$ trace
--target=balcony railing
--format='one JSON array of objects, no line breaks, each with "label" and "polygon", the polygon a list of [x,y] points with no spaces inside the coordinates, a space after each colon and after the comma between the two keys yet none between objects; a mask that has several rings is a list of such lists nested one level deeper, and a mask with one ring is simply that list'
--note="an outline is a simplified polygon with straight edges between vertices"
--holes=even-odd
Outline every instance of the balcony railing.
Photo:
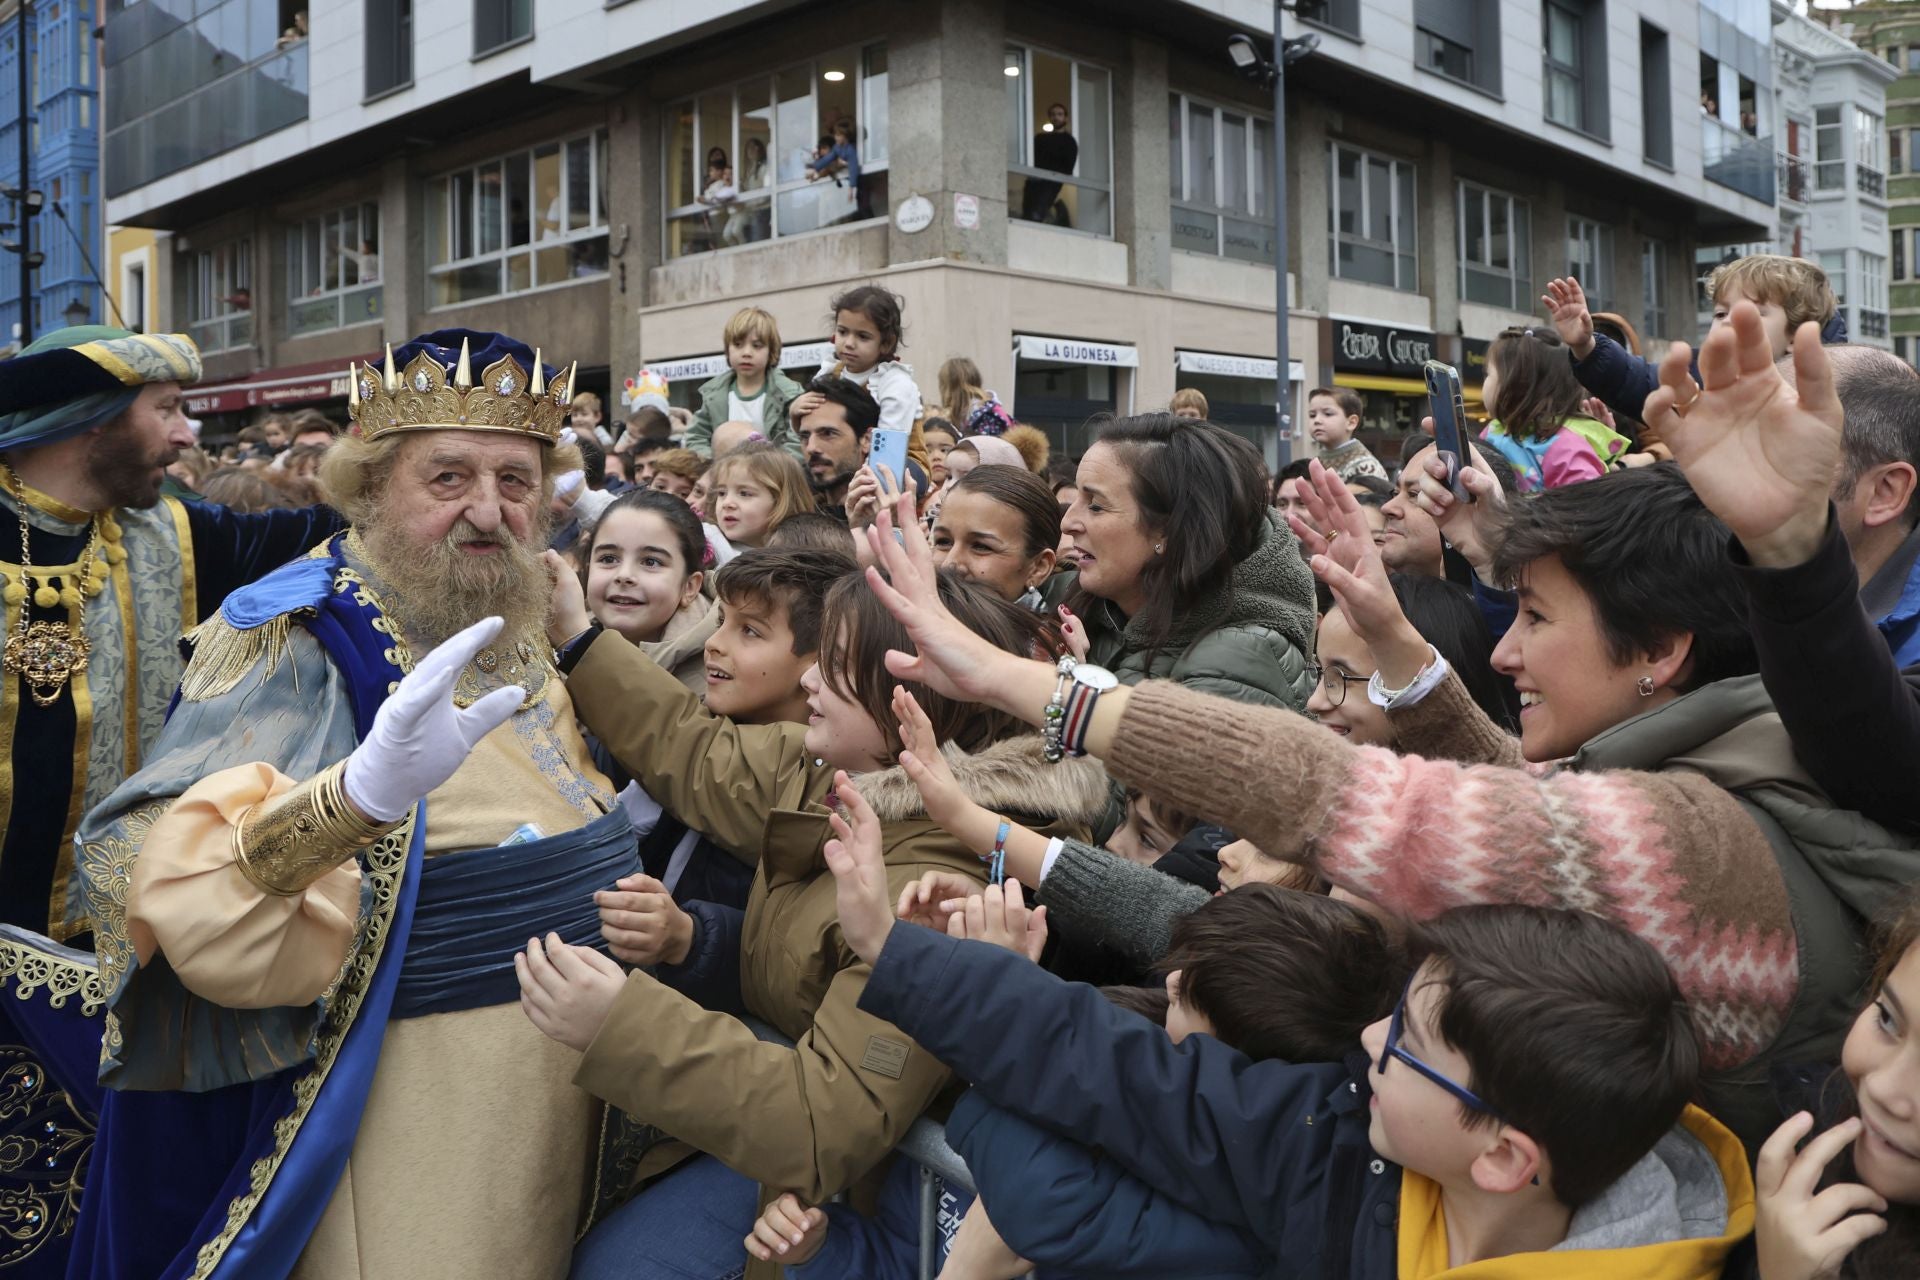
[{"label": "balcony railing", "polygon": [[1862,193],[1878,198],[1884,198],[1886,181],[1884,172],[1862,165],[1855,165],[1856,188]]},{"label": "balcony railing", "polygon": [[1872,310],[1860,308],[1855,311],[1858,319],[1858,331],[1863,337],[1878,338],[1886,338],[1889,332],[1889,313],[1883,310]]},{"label": "balcony railing", "polygon": [[1703,165],[1704,177],[1770,206],[1775,202],[1776,154],[1770,139],[1753,137],[1712,117],[1702,117]]},{"label": "balcony railing", "polygon": [[1806,204],[1811,175],[1810,162],[1804,157],[1782,152],[1777,155],[1777,175],[1779,198],[1782,203]]}]

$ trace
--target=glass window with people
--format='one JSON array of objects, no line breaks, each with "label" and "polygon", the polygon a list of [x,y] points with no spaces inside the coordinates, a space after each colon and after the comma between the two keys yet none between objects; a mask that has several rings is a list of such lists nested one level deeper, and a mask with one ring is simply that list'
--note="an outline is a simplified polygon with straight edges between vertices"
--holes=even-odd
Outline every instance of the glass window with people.
[{"label": "glass window with people", "polygon": [[1023,221],[1078,229],[1102,236],[1112,235],[1112,194],[1111,73],[1067,56],[1013,43],[1006,48],[1003,65],[1008,107],[1008,206],[1010,215]]},{"label": "glass window with people", "polygon": [[287,230],[286,263],[289,337],[381,319],[380,204],[375,200],[306,217]]},{"label": "glass window with people", "polygon": [[667,108],[665,250],[669,258],[740,246],[887,214],[888,80],[886,45],[875,44],[841,51],[759,77],[708,90]]},{"label": "glass window with people", "polygon": [[607,199],[608,132],[604,129],[546,143],[436,177],[428,183],[427,218],[429,306],[442,306],[519,293],[605,276],[608,264]]}]

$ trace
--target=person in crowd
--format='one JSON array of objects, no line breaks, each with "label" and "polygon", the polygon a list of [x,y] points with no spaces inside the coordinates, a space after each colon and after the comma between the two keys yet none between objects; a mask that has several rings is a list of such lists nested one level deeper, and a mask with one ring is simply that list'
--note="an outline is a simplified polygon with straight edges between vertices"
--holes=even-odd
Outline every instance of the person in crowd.
[{"label": "person in crowd", "polygon": [[[1916,435],[1913,376],[1901,366],[1871,358],[1863,347],[1826,348],[1797,335],[1793,359],[1799,367],[1792,387],[1758,362],[1766,334],[1737,306],[1728,335],[1711,334],[1699,357],[1717,385],[1702,391],[1688,374],[1684,350],[1670,351],[1662,369],[1663,388],[1649,397],[1649,419],[1673,438],[1676,455],[1695,489],[1731,529],[1733,570],[1745,585],[1761,673],[1808,773],[1837,801],[1904,830],[1920,830],[1920,803],[1913,785],[1913,761],[1920,756],[1920,671],[1901,678],[1896,647],[1902,638],[1859,589],[1860,546],[1849,549],[1843,508],[1864,488],[1904,488],[1899,459]],[[1806,681],[1808,671],[1845,672],[1847,678],[1826,684]],[[1883,568],[1872,580],[1900,576],[1899,568]]]},{"label": "person in crowd", "polygon": [[654,491],[666,493],[685,502],[692,494],[695,487],[708,470],[710,463],[692,450],[683,448],[673,448],[655,455],[653,459],[653,473],[649,488]]},{"label": "person in crowd", "polygon": [[1310,474],[1311,458],[1297,458],[1283,466],[1273,481],[1271,506],[1284,517],[1288,515],[1305,515],[1305,505],[1295,488],[1294,482],[1307,479]]},{"label": "person in crowd", "polygon": [[709,502],[711,490],[712,465],[704,467],[685,500],[694,515],[704,523],[708,521]]},{"label": "person in crowd", "polygon": [[325,449],[340,433],[337,424],[323,413],[314,409],[304,409],[293,415],[288,427],[290,448],[295,449],[305,446],[315,446]]},{"label": "person in crowd", "polygon": [[726,452],[716,447],[716,429],[723,423],[743,423],[799,456],[799,442],[788,416],[789,406],[803,394],[801,386],[780,370],[781,338],[774,316],[762,309],[750,306],[733,313],[722,331],[728,369],[703,383],[699,390],[700,404],[684,442],[685,447],[709,459]]},{"label": "person in crowd", "polygon": [[976,363],[969,357],[955,355],[942,363],[937,374],[938,410],[948,422],[963,429],[978,408],[993,398],[992,393],[985,389],[983,377]]},{"label": "person in crowd", "polygon": [[1060,534],[1059,509],[1044,481],[1023,467],[984,464],[967,471],[943,496],[931,528],[931,541],[937,563],[966,580],[979,583],[1002,597],[1036,609],[1045,608],[1040,588],[1053,573]]},{"label": "person in crowd", "polygon": [[712,456],[716,461],[746,444],[759,442],[768,439],[751,421],[725,421],[715,428],[712,437]]},{"label": "person in crowd", "polygon": [[1529,327],[1504,329],[1488,348],[1482,396],[1491,419],[1479,438],[1500,454],[1515,471],[1523,494],[1593,479],[1622,463],[1631,441],[1583,412],[1586,392],[1574,376],[1563,345],[1554,331]]},{"label": "person in crowd", "polygon": [[1056,577],[1046,593],[1050,604],[1066,603],[1085,628],[1090,660],[1114,670],[1122,682],[1169,679],[1247,702],[1299,709],[1310,691],[1305,655],[1311,644],[1315,616],[1312,579],[1287,532],[1267,506],[1265,470],[1253,446],[1225,429],[1158,414],[1113,420],[1079,464],[1077,499],[1061,524],[1080,556],[1076,571]]},{"label": "person in crowd", "polygon": [[1367,524],[1372,542],[1377,547],[1384,545],[1386,525],[1384,510],[1386,502],[1390,500],[1390,494],[1385,496],[1368,491],[1354,491],[1353,486],[1347,486],[1353,491]]},{"label": "person in crowd", "polygon": [[1359,476],[1344,481],[1349,491],[1364,502],[1370,496],[1382,503],[1392,498],[1397,491],[1396,486],[1390,481],[1372,476]]},{"label": "person in crowd", "polygon": [[167,464],[167,475],[190,492],[196,492],[200,483],[216,468],[215,460],[199,445],[190,445],[179,450],[173,460]]},{"label": "person in crowd", "polygon": [[[997,465],[1029,470],[1028,459],[1035,447],[1034,438],[1039,438],[1038,449],[1043,452],[1048,448],[1043,434],[1030,427],[1014,427],[1006,436],[989,435],[965,437],[950,450],[946,459],[947,483],[930,497],[922,516],[924,525],[931,530],[938,517],[945,498],[962,478],[980,465]],[[878,511],[879,485],[869,481],[860,484],[862,500],[861,511],[864,519],[856,523],[856,527],[864,527]]]},{"label": "person in crowd", "polygon": [[[518,961],[525,1010],[538,1029],[582,1054],[575,1083],[704,1154],[657,1181],[591,1231],[574,1254],[578,1280],[639,1274],[730,1274],[759,1210],[758,1181],[816,1204],[858,1182],[883,1159],[946,1083],[947,1073],[896,1030],[855,1008],[867,971],[839,938],[832,883],[819,861],[831,796],[843,805],[857,789],[887,814],[887,853],[900,888],[927,869],[949,869],[984,880],[979,861],[926,819],[911,784],[893,762],[901,743],[888,708],[893,687],[884,658],[908,639],[856,574],[832,586],[823,609],[820,661],[802,677],[810,712],[807,725],[744,726],[714,714],[643,655],[588,626],[576,579],[558,578],[550,633],[587,726],[658,803],[735,855],[759,863],[736,947],[739,1005],[797,1042],[792,1050],[764,1043],[728,1012],[705,1010],[643,970],[629,976],[555,937],[531,944]],[[922,692],[923,706],[973,760],[965,774],[981,796],[1081,834],[1106,804],[1104,776],[1083,762],[1063,772],[1043,768],[1040,739],[1005,715]],[[1034,615],[948,576],[939,590],[957,616],[995,647],[1025,654],[1040,636]],[[673,1143],[638,1171],[643,1177],[686,1155]]]},{"label": "person in crowd", "polygon": [[[789,404],[788,414],[803,440],[802,453],[812,467],[812,451],[805,443],[801,423],[826,403],[820,383],[846,379],[866,390],[878,408],[876,426],[909,432],[908,457],[924,474],[928,462],[918,427],[923,402],[911,368],[897,358],[904,343],[903,300],[878,285],[859,285],[846,290],[831,300],[835,363],[816,378],[813,386]],[[823,499],[823,506],[840,505],[841,498]],[[865,454],[863,429],[861,455]],[[851,467],[844,478],[851,479]]]},{"label": "person in crowd", "polygon": [[1446,558],[1448,545],[1437,523],[1419,500],[1422,457],[1434,448],[1433,439],[1416,437],[1417,447],[1411,450],[1398,480],[1398,492],[1381,507],[1385,524],[1381,545],[1382,558],[1390,571],[1438,577],[1448,577]]},{"label": "person in crowd", "polygon": [[580,575],[588,609],[599,623],[634,644],[698,695],[706,690],[705,645],[718,626],[718,609],[702,592],[707,543],[700,522],[684,501],[656,490],[639,490],[614,499],[581,542],[586,551]]},{"label": "person in crowd", "polygon": [[[1071,132],[1068,107],[1056,101],[1048,107],[1046,124],[1034,136],[1032,144],[1034,168],[1062,174],[1072,174],[1077,166],[1079,143]],[[1020,218],[1032,222],[1054,222],[1063,226],[1071,226],[1072,222],[1061,196],[1063,183],[1029,177],[1024,182]]]},{"label": "person in crowd", "polygon": [[296,443],[281,456],[280,475],[290,481],[309,483],[317,482],[319,467],[332,443],[330,436],[326,443]]},{"label": "person in crowd", "polygon": [[929,484],[936,491],[943,487],[947,479],[946,458],[959,439],[959,433],[948,419],[930,416],[921,422],[922,439],[928,454],[929,464]]},{"label": "person in crowd", "polygon": [[[1920,870],[1917,846],[1850,811],[1808,805],[1787,738],[1758,679],[1742,590],[1724,568],[1726,528],[1707,511],[1674,466],[1665,463],[1539,494],[1496,513],[1492,502],[1449,510],[1448,520],[1498,521],[1496,571],[1518,589],[1520,612],[1492,659],[1521,692],[1521,738],[1517,745],[1481,713],[1452,673],[1428,691],[1420,678],[1434,666],[1432,647],[1384,608],[1385,585],[1355,575],[1367,537],[1352,495],[1330,484],[1340,537],[1310,540],[1315,564],[1370,647],[1401,753],[1354,747],[1306,722],[1160,682],[1098,695],[1086,743],[1118,781],[1228,829],[1397,915],[1418,919],[1465,901],[1571,901],[1612,913],[1662,950],[1700,1012],[1707,1035],[1708,1105],[1755,1145],[1768,1126],[1767,1067],[1829,1051],[1840,1029],[1838,1012],[1858,985],[1858,925]],[[904,547],[888,536],[871,539],[894,584],[869,575],[912,632],[920,657],[896,672],[1041,722],[1059,679],[1052,665],[986,655],[942,621],[924,586],[924,540],[906,527]],[[1660,878],[1662,902],[1685,907],[1684,925],[1643,915],[1630,905],[1649,875]],[[1472,839],[1423,817],[1434,796],[1475,815]],[[1726,982],[1724,946],[1776,959]],[[1207,749],[1190,756],[1174,748],[1204,723]],[[1340,798],[1368,795],[1364,819]],[[1544,778],[1526,765],[1566,762]],[[1576,897],[1565,868],[1582,868]]]},{"label": "person in crowd", "polygon": [[816,511],[815,491],[804,471],[787,450],[769,441],[744,445],[714,462],[709,475],[708,507],[712,522],[732,547],[740,549],[764,546],[773,532],[792,516]]},{"label": "person in crowd", "polygon": [[655,458],[674,447],[667,439],[643,438],[634,443],[629,451],[631,479],[634,487],[646,488],[651,486]]},{"label": "person in crowd", "polygon": [[1319,460],[1336,471],[1343,480],[1362,475],[1389,479],[1386,469],[1357,437],[1366,404],[1357,391],[1344,387],[1322,387],[1309,390],[1307,401],[1307,426],[1309,436],[1314,442]]},{"label": "person in crowd", "polygon": [[[847,378],[816,377],[803,401],[814,401],[798,420],[798,430],[816,507],[838,518],[848,520],[852,513],[852,487],[864,467],[870,448],[870,434],[880,423],[880,407],[866,388]],[[869,474],[868,486],[877,492]]]},{"label": "person in crowd", "polygon": [[[1488,1275],[1659,1275],[1709,1280],[1753,1223],[1753,1185],[1739,1141],[1692,1102],[1705,1054],[1688,1001],[1657,950],[1616,923],[1592,913],[1515,904],[1455,908],[1420,925],[1408,940],[1413,973],[1390,1012],[1365,1027],[1357,1062],[1254,1062],[1208,1035],[1179,1044],[1083,985],[1064,983],[1011,953],[895,921],[874,820],[852,801],[824,852],[835,877],[842,937],[873,968],[860,1004],[895,1023],[973,1084],[946,1126],[981,1193],[953,1248],[955,1261],[973,1249],[1090,1274],[1300,1274],[1385,1280],[1507,1260]],[[1618,1267],[1596,1271],[1593,1250],[1617,1251]],[[1005,1239],[970,1240],[975,1225]]]},{"label": "person in crowd", "polygon": [[790,550],[832,551],[852,558],[856,558],[856,545],[853,533],[844,525],[819,511],[797,513],[783,520],[768,537],[766,544],[771,549]]},{"label": "person in crowd", "polygon": [[276,455],[290,446],[291,435],[288,417],[281,414],[268,414],[259,424],[261,441]]},{"label": "person in crowd", "polygon": [[635,440],[650,439],[669,440],[673,433],[671,417],[670,384],[657,372],[643,367],[633,379],[628,380],[623,389],[623,402],[627,409],[627,418],[624,430],[625,438]]},{"label": "person in crowd", "polygon": [[249,514],[294,508],[295,502],[260,473],[237,467],[223,467],[208,475],[200,490],[201,497],[207,502],[236,513]]},{"label": "person in crowd", "polygon": [[1205,421],[1209,419],[1210,407],[1204,394],[1195,388],[1182,388],[1175,392],[1169,404],[1168,412],[1177,418],[1192,419]]},{"label": "person in crowd", "polygon": [[630,482],[628,469],[631,455],[627,452],[607,452],[604,462],[605,486],[606,491],[617,496],[629,491],[634,487]]},{"label": "person in crowd", "polygon": [[1867,999],[1842,1047],[1838,1069],[1809,1078],[1805,1103],[1759,1148],[1756,1171],[1757,1211],[1752,1254],[1727,1269],[1732,1280],[1887,1280],[1913,1274],[1920,1263],[1920,1180],[1913,1171],[1920,1109],[1920,1074],[1914,1067],[1920,1036],[1914,1017],[1920,1003],[1920,895],[1911,890],[1878,930],[1876,953]]},{"label": "person in crowd", "polygon": [[832,123],[830,139],[825,137],[826,149],[807,164],[806,168],[810,182],[832,177],[850,187],[858,188],[861,169],[854,138],[854,126],[852,120],[841,118]]},{"label": "person in crowd", "polygon": [[592,391],[581,391],[575,395],[569,408],[568,425],[580,436],[593,436],[603,447],[612,445],[612,441],[602,427],[603,409],[600,397]]},{"label": "person in crowd", "polygon": [[[1357,1051],[1364,1027],[1389,1013],[1404,976],[1396,949],[1376,922],[1345,904],[1257,884],[1211,901],[1181,921],[1157,967],[1162,989],[1108,988],[1102,994],[1124,1009],[1125,997],[1146,995],[1140,1011],[1178,1045],[1197,1032],[1208,1035],[1253,1061],[1330,1062]],[[877,1212],[870,1218],[845,1205],[806,1206],[789,1193],[767,1207],[745,1245],[753,1257],[783,1262],[793,1280],[912,1280],[918,1263],[919,1207],[916,1166],[901,1159],[887,1179]],[[967,936],[1023,954],[1029,938],[1044,938],[1044,907],[1029,916],[1011,883],[1003,895],[992,888],[969,898],[961,910]],[[974,1196],[948,1186],[942,1199],[938,1260],[944,1262]],[[1297,998],[1276,1002],[1273,991],[1298,993]]]},{"label": "person in crowd", "polygon": [[821,618],[828,587],[853,570],[853,557],[832,548],[746,550],[714,576],[720,623],[706,645],[705,709],[741,725],[806,724],[809,717],[808,696],[801,679],[816,662],[821,645]]},{"label": "person in crowd", "polygon": [[[567,1081],[566,1054],[524,1026],[509,977],[511,947],[548,929],[581,944],[597,939],[590,894],[637,867],[631,825],[588,757],[564,683],[553,672],[543,624],[553,588],[540,558],[546,497],[556,472],[579,467],[560,440],[568,374],[536,363],[532,348],[502,335],[456,330],[426,335],[349,374],[350,410],[359,430],[335,443],[322,468],[325,489],[353,526],[231,596],[198,629],[173,710],[143,766],[82,821],[75,845],[111,1015],[97,1069],[108,1094],[75,1239],[74,1275],[134,1277],[251,1267],[271,1239],[278,1269],[294,1274],[488,1274],[507,1256],[531,1274],[563,1275],[592,1188],[588,1173],[599,1110]],[[546,1158],[556,1165],[534,1192],[517,1173]]]},{"label": "person in crowd", "polygon": [[[1734,306],[1746,300],[1759,310],[1773,359],[1788,353],[1790,337],[1806,322],[1816,322],[1823,343],[1840,344],[1847,342],[1847,322],[1826,274],[1814,263],[1802,258],[1772,254],[1754,254],[1720,265],[1709,274],[1704,286],[1713,304],[1712,329],[1725,326]],[[1611,338],[1596,333],[1584,292],[1576,278],[1551,279],[1542,299],[1553,325],[1572,356],[1574,371],[1580,383],[1617,413],[1644,421],[1644,400],[1658,386],[1657,365],[1630,353]]]},{"label": "person in crowd", "polygon": [[1079,460],[1062,455],[1052,457],[1044,469],[1044,477],[1053,491],[1056,499],[1064,508],[1070,506],[1077,497],[1077,471]]}]

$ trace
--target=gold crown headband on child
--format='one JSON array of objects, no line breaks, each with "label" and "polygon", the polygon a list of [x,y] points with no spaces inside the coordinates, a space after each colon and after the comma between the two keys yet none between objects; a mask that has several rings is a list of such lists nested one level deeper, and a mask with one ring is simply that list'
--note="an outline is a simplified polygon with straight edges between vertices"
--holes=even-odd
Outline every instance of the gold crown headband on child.
[{"label": "gold crown headband on child", "polygon": [[426,350],[415,355],[403,371],[396,370],[392,346],[387,344],[384,367],[377,372],[371,363],[349,365],[349,414],[362,438],[371,441],[397,432],[441,429],[503,432],[530,437],[550,446],[557,443],[563,429],[577,364],[570,365],[566,374],[547,382],[539,350],[534,351],[532,371],[524,370],[512,356],[503,356],[485,369],[477,382],[472,375],[468,340],[463,338],[459,358],[451,373]]}]

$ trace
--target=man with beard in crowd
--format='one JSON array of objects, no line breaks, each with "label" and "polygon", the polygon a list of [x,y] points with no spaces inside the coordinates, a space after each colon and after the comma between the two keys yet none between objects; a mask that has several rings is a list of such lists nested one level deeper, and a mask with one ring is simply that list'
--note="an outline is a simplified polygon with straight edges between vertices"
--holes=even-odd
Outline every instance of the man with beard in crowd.
[{"label": "man with beard in crowd", "polygon": [[231,598],[199,632],[178,705],[150,762],[82,823],[80,857],[107,1012],[100,1078],[109,1091],[74,1248],[82,1273],[114,1280],[234,1267],[297,1278],[563,1276],[586,1197],[599,1106],[570,1084],[576,1055],[539,1034],[520,1012],[512,955],[533,936],[598,945],[594,893],[639,870],[633,828],[589,755],[543,634],[551,584],[541,560],[554,475],[580,465],[559,438],[573,385],[520,343],[494,334],[442,330],[350,374],[354,431],[328,453],[322,479],[352,528]]},{"label": "man with beard in crowd", "polygon": [[819,510],[844,524],[847,520],[847,496],[854,477],[867,459],[871,432],[878,424],[881,410],[868,390],[847,378],[819,377],[808,388],[821,398],[812,410],[801,416],[797,425],[805,461]]}]

